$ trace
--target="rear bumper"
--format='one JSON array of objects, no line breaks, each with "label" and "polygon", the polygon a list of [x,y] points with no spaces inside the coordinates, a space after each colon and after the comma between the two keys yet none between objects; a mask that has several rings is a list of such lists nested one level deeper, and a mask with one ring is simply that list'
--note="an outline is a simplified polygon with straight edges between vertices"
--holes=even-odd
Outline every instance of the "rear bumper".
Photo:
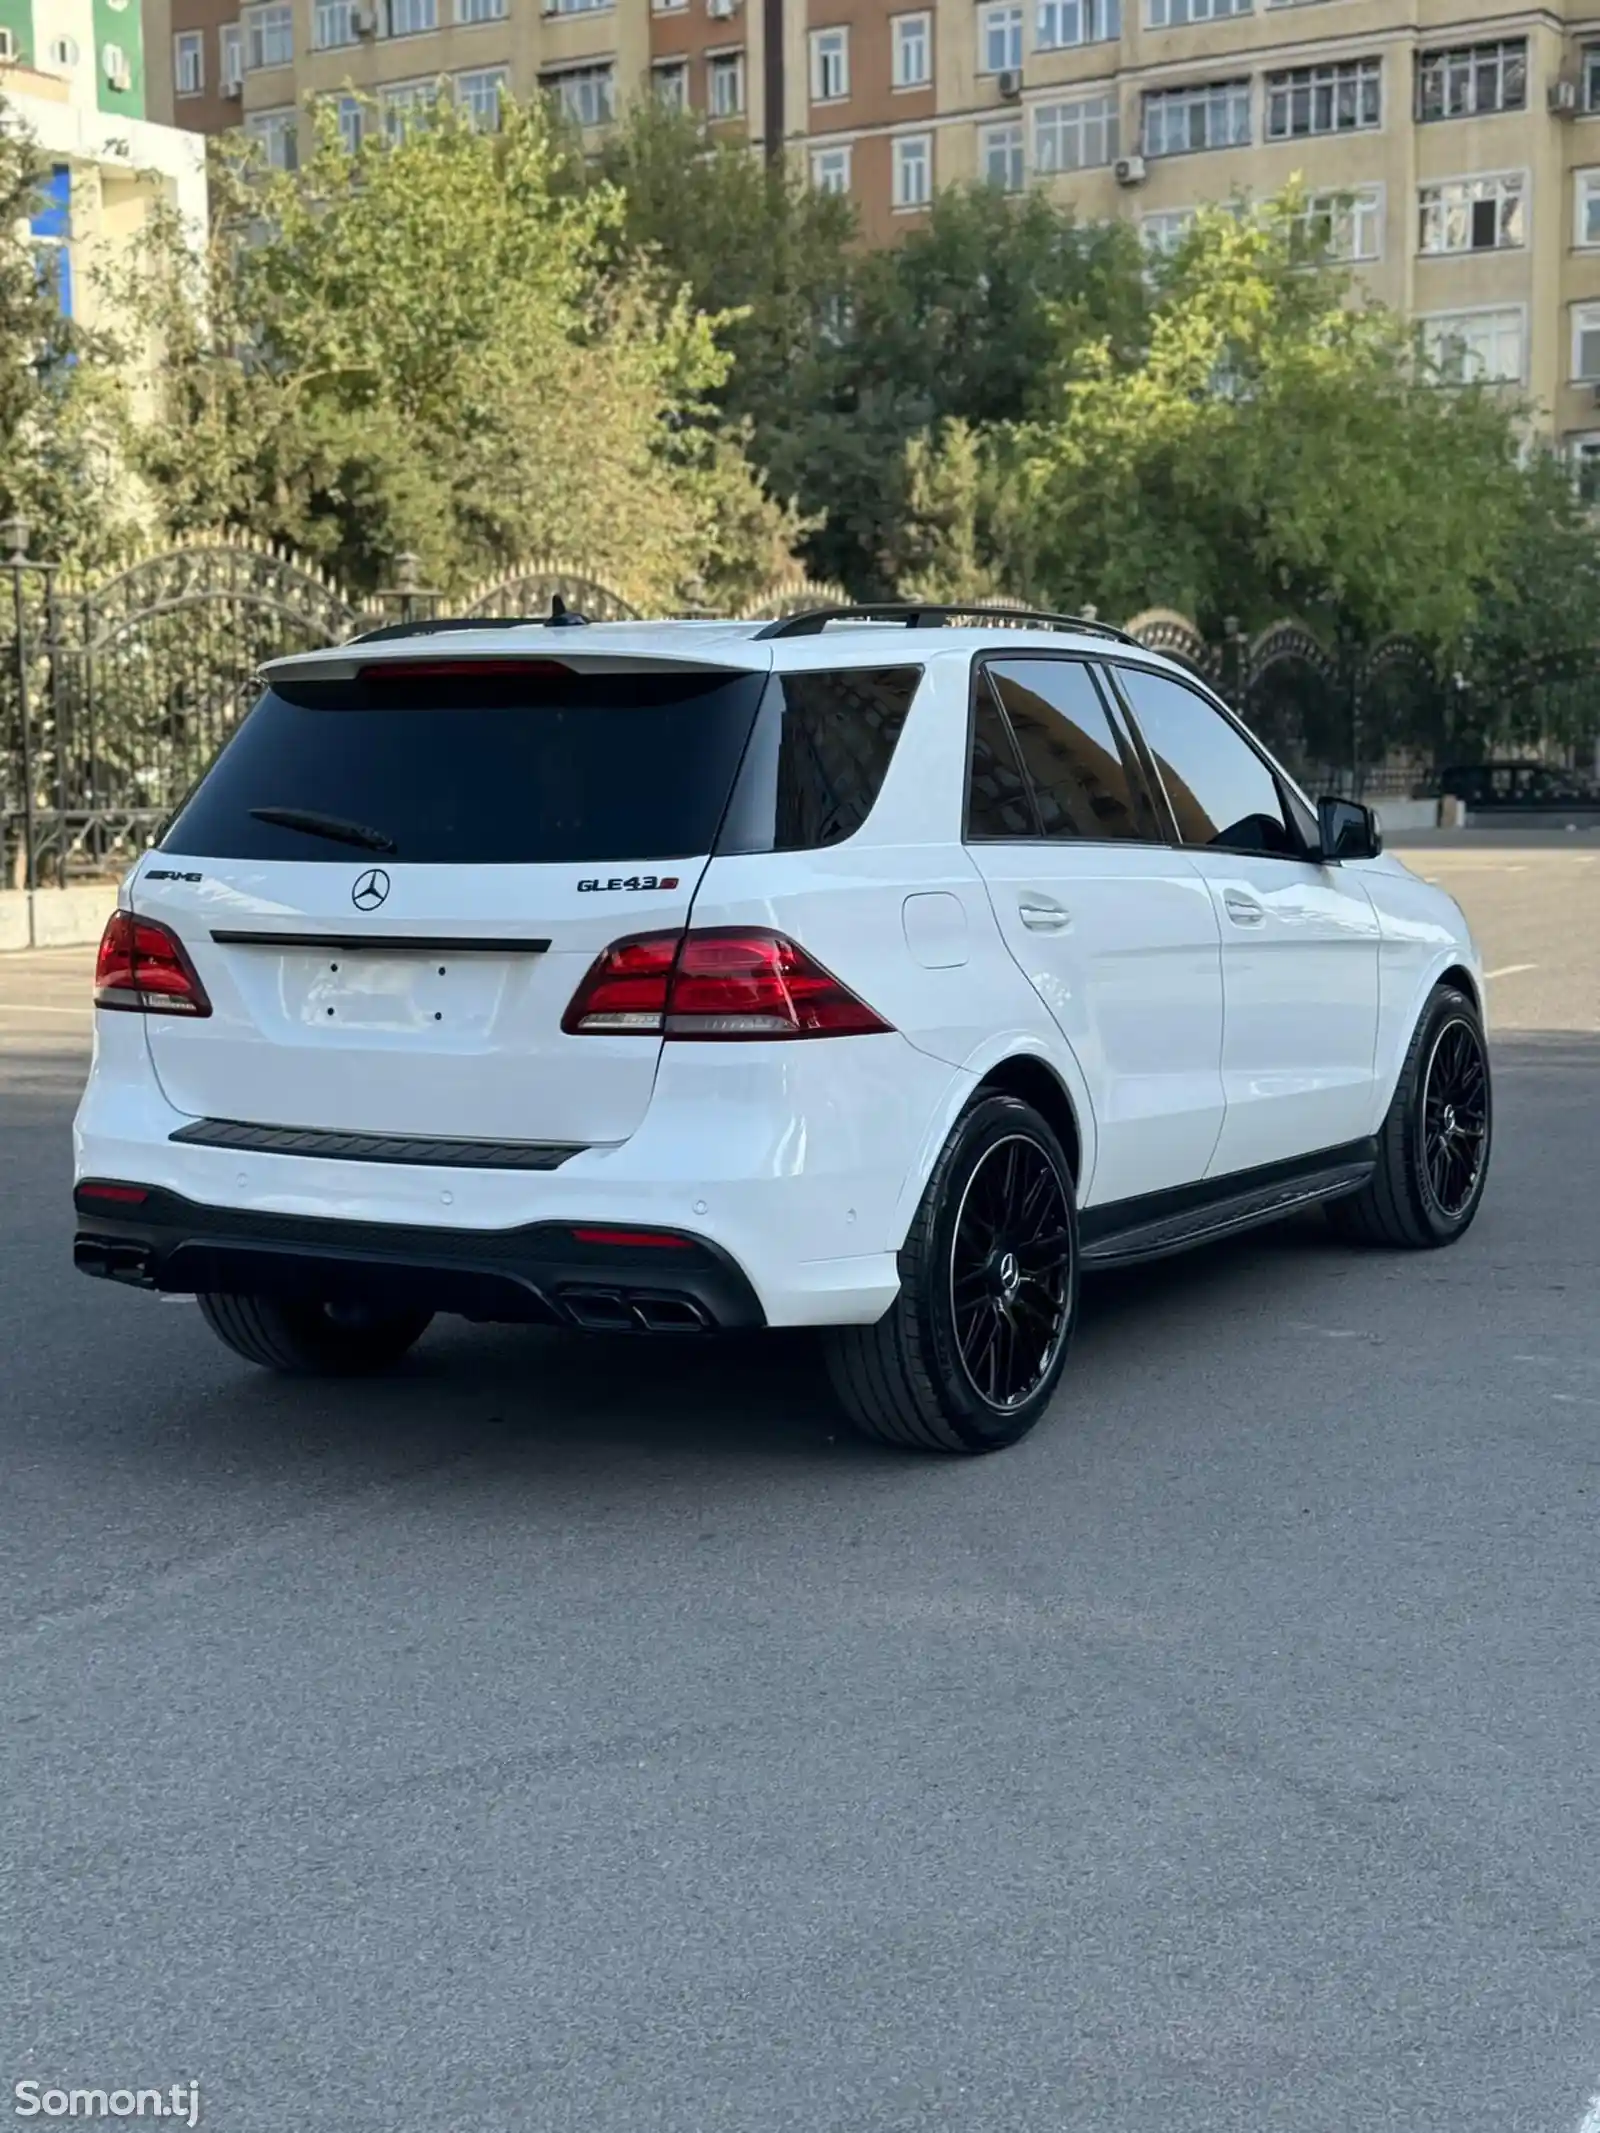
[{"label": "rear bumper", "polygon": [[601,1243],[584,1241],[566,1224],[542,1223],[491,1231],[345,1221],[211,1207],[153,1188],[137,1204],[99,1199],[92,1179],[77,1188],[74,1262],[80,1271],[135,1287],[178,1293],[278,1294],[415,1305],[483,1321],[562,1324],[591,1330],[680,1334],[761,1327],[766,1318],[749,1280],[726,1252],[703,1238],[660,1232],[662,1242]]}]

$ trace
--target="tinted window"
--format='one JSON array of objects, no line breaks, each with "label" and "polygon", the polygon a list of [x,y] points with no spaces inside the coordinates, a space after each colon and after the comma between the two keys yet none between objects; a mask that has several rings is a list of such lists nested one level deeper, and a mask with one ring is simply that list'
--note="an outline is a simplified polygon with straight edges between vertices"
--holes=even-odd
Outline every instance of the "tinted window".
[{"label": "tinted window", "polygon": [[1120,664],[1116,670],[1162,779],[1184,844],[1300,857],[1301,845],[1287,824],[1277,784],[1266,764],[1218,712],[1195,692],[1166,676]]},{"label": "tinted window", "polygon": [[1159,836],[1149,796],[1129,751],[1113,727],[1104,702],[1086,664],[1070,659],[1022,659],[991,662],[987,670],[1011,726],[1046,838],[1080,838],[1101,841],[1131,839],[1158,841]]},{"label": "tinted window", "polygon": [[1011,735],[985,676],[980,672],[975,693],[969,756],[966,834],[969,840],[1013,840],[1038,837],[1038,824],[1020,769]]},{"label": "tinted window", "polygon": [[772,676],[763,696],[758,720],[718,849],[727,852],[817,849],[842,841],[863,826],[879,794],[923,670],[918,666],[869,670],[807,671]]},{"label": "tinted window", "polygon": [[760,676],[671,673],[596,674],[529,663],[519,671],[475,678],[439,668],[426,679],[284,684],[259,701],[169,827],[161,848],[174,853],[265,860],[324,860],[350,856],[353,847],[253,818],[256,808],[308,810],[367,826],[393,841],[395,856],[409,863],[651,861],[710,852],[761,695]]}]

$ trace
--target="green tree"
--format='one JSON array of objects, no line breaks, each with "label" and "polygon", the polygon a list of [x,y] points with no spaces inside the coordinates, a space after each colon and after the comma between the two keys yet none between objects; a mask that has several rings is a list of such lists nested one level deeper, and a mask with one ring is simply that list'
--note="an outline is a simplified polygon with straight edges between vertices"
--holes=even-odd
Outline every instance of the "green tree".
[{"label": "green tree", "polygon": [[775,484],[825,521],[808,546],[816,568],[866,593],[882,595],[904,578],[926,575],[947,496],[928,524],[919,518],[919,497],[931,498],[940,439],[965,454],[971,435],[1024,420],[1051,365],[1088,335],[1120,348],[1137,334],[1145,303],[1137,239],[1122,225],[1079,225],[1069,213],[1038,193],[1015,200],[981,186],[938,194],[926,223],[896,245],[860,257],[842,330],[820,342],[760,449]]},{"label": "green tree", "polygon": [[1517,536],[1528,520],[1529,480],[1518,460],[1518,412],[1490,387],[1452,386],[1423,361],[1411,332],[1397,315],[1359,299],[1347,276],[1305,256],[1290,201],[1253,213],[1208,212],[1160,277],[1146,341],[1132,358],[1108,336],[1070,348],[1051,367],[1032,419],[994,437],[988,478],[1008,508],[993,530],[1003,568],[1034,595],[1124,614],[1155,604],[1177,606],[1214,631],[1230,613],[1252,626],[1287,612],[1364,639],[1399,628],[1448,645],[1469,634],[1488,589],[1509,584]]},{"label": "green tree", "polygon": [[0,517],[21,516],[33,526],[35,552],[55,560],[98,561],[113,555],[134,536],[137,506],[117,444],[120,389],[110,364],[113,352],[103,337],[87,335],[64,316],[44,248],[12,241],[11,233],[30,224],[40,205],[44,167],[32,137],[0,97]]},{"label": "green tree", "polygon": [[711,404],[730,367],[717,322],[619,251],[622,197],[609,185],[572,186],[565,147],[540,106],[506,109],[501,132],[481,133],[445,99],[432,119],[392,145],[373,136],[352,156],[327,109],[307,114],[308,150],[292,174],[218,165],[211,250],[197,270],[169,228],[140,260],[135,293],[168,349],[159,415],[135,429],[134,449],[176,528],[232,523],[293,544],[361,587],[381,583],[408,549],[449,590],[538,551],[576,556],[654,600],[674,597],[691,578],[734,598],[786,548],[791,521],[768,498]]}]

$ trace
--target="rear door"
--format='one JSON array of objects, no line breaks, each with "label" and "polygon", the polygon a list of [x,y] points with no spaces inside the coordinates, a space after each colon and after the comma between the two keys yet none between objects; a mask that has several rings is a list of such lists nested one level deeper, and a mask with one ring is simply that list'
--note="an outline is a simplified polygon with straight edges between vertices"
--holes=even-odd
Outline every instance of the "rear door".
[{"label": "rear door", "polygon": [[155,1072],[170,1103],[197,1118],[320,1130],[597,1145],[622,1141],[640,1124],[651,1094],[660,1045],[637,1036],[564,1035],[565,1008],[593,959],[618,936],[683,928],[748,739],[765,676],[722,668],[595,659],[390,658],[329,681],[293,669],[267,691],[141,867],[132,889],[135,909],[170,924],[186,944],[214,1008],[209,1019],[148,1018]]},{"label": "rear door", "polygon": [[1002,938],[1070,1042],[1093,1102],[1098,1152],[1089,1199],[1098,1206],[1201,1180],[1222,1126],[1222,985],[1218,923],[1209,893],[1187,856],[1166,844],[1138,761],[1091,668],[1079,658],[1033,655],[986,662],[975,693],[967,829],[970,854],[987,886]]}]

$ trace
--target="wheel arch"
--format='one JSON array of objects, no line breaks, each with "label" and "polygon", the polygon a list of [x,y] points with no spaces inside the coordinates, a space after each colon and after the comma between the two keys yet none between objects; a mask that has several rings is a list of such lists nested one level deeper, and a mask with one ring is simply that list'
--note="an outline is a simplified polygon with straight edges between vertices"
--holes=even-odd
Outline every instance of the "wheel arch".
[{"label": "wheel arch", "polygon": [[896,1250],[905,1238],[939,1155],[959,1117],[981,1096],[988,1093],[1011,1093],[1040,1111],[1063,1142],[1080,1205],[1093,1172],[1096,1149],[1093,1114],[1086,1085],[1072,1057],[1055,1057],[1036,1036],[1016,1030],[996,1037],[972,1056],[953,1078],[942,1104],[931,1120],[903,1189],[896,1215]]}]

